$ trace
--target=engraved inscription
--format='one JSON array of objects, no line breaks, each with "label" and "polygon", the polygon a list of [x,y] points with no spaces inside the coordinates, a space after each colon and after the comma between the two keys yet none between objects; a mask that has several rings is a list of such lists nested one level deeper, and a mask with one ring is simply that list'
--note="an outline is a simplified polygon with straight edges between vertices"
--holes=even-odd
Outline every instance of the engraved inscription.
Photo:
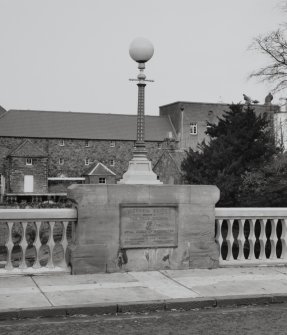
[{"label": "engraved inscription", "polygon": [[176,208],[175,206],[129,206],[121,205],[121,233],[120,240],[122,248],[134,248],[157,247],[172,247],[177,246],[177,241]]}]

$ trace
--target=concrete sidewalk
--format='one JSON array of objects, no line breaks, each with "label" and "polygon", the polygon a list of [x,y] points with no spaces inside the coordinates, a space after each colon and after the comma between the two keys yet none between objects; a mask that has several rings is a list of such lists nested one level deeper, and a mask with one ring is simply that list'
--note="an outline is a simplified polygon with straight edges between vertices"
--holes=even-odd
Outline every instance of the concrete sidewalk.
[{"label": "concrete sidewalk", "polygon": [[274,303],[287,301],[287,267],[262,267],[260,268],[225,268],[209,270],[174,270],[84,275],[18,276],[0,277],[0,319],[6,319],[26,317],[49,316],[63,316],[79,314],[98,314],[128,312],[137,312],[168,309],[187,309],[233,305]]}]

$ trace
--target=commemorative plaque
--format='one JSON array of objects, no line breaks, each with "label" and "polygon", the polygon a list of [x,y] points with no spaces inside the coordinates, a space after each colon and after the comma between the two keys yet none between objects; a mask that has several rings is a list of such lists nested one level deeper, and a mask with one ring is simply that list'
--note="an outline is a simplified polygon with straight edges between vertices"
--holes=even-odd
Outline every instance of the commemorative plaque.
[{"label": "commemorative plaque", "polygon": [[120,243],[122,248],[139,248],[172,247],[176,247],[178,243],[178,238],[176,217],[177,209],[176,205],[164,206],[134,205],[121,205],[120,210],[121,225],[120,228]]}]

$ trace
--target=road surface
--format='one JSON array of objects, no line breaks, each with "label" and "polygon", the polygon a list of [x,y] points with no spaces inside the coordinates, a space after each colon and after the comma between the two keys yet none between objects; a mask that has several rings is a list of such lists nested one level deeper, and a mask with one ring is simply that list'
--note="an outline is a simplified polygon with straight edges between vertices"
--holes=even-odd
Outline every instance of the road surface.
[{"label": "road surface", "polygon": [[128,314],[93,316],[78,316],[63,318],[49,318],[3,321],[0,322],[0,334],[3,335],[9,334],[14,335],[63,335],[76,335],[83,334],[87,335],[108,334],[130,335],[139,334],[157,335],[162,334],[204,334],[202,335],[215,334],[223,335],[238,334],[242,335],[249,334],[257,335],[268,334],[287,334],[287,304],[275,304],[277,305],[259,306],[253,306],[233,308],[217,308],[200,310],[184,311],[157,312],[138,314]]}]

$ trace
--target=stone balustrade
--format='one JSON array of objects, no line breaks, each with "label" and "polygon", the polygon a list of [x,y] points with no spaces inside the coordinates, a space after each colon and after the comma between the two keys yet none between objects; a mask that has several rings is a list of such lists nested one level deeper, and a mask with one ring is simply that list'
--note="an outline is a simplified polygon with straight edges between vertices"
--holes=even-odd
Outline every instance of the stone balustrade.
[{"label": "stone balustrade", "polygon": [[229,266],[279,265],[287,264],[287,253],[286,244],[287,238],[286,234],[287,212],[287,208],[215,208],[216,226],[216,240],[219,246],[219,250],[220,254],[219,261],[220,266]]},{"label": "stone balustrade", "polygon": [[0,209],[0,275],[10,273],[16,274],[46,272],[69,272],[67,250],[68,246],[74,239],[74,229],[77,218],[77,213],[75,209]]},{"label": "stone balustrade", "polygon": [[[77,221],[77,211],[73,209],[0,209],[0,274],[29,274],[51,272],[70,272],[69,263],[69,246],[75,239],[74,229]],[[287,208],[215,208],[216,234],[215,239],[219,248],[219,266],[226,266],[287,265],[287,238],[286,234],[287,214]],[[89,256],[95,257],[95,254]]]}]

